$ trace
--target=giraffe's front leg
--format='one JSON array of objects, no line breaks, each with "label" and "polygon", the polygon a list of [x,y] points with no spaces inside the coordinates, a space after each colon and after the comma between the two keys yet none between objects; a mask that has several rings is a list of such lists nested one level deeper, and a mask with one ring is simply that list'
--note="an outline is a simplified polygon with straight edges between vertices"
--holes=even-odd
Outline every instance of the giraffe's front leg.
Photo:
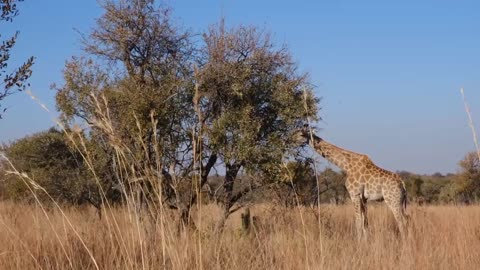
[{"label": "giraffe's front leg", "polygon": [[357,237],[359,240],[364,236],[366,236],[366,227],[368,223],[368,221],[366,215],[366,207],[363,200],[362,196],[359,194],[351,196],[354,208],[355,214],[355,221],[356,225]]}]

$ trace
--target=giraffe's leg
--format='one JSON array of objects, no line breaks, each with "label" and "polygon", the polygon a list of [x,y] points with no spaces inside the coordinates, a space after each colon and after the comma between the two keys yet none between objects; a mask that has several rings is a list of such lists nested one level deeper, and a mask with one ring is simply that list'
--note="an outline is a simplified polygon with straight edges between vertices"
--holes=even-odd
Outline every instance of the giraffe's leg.
[{"label": "giraffe's leg", "polygon": [[362,226],[363,232],[366,238],[368,236],[367,234],[368,222],[367,211],[367,207],[366,203],[367,203],[366,199],[365,199],[361,197],[361,206],[362,222]]},{"label": "giraffe's leg", "polygon": [[401,206],[399,206],[394,209],[396,210],[392,210],[394,214],[395,220],[396,218],[397,225],[399,229],[401,235],[405,235],[405,217],[403,216]]},{"label": "giraffe's leg", "polygon": [[388,206],[392,212],[396,221],[399,230],[401,235],[405,235],[405,227],[406,229],[405,222],[405,218],[403,206],[403,202],[401,196],[397,196],[393,195],[385,198],[385,201]]},{"label": "giraffe's leg", "polygon": [[355,216],[355,223],[356,227],[357,237],[360,241],[365,231],[365,227],[364,226],[366,221],[364,213],[365,208],[360,195],[353,195],[355,196],[351,196],[353,205],[354,206]]}]

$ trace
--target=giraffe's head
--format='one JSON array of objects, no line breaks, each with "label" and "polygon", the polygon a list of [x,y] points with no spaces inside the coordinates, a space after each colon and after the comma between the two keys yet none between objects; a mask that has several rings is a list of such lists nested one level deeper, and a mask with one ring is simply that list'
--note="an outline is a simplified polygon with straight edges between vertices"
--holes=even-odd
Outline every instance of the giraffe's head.
[{"label": "giraffe's head", "polygon": [[305,124],[302,128],[296,131],[293,136],[293,140],[297,143],[303,145],[309,144],[313,138],[315,140],[320,140],[322,139],[315,135],[311,127],[310,128],[308,124]]}]

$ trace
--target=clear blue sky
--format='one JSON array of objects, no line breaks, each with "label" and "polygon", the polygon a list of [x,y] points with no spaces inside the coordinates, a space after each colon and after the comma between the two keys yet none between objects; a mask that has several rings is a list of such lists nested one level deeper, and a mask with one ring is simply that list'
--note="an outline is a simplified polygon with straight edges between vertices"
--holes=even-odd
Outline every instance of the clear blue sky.
[{"label": "clear blue sky", "polygon": [[[456,172],[458,160],[474,148],[459,90],[463,85],[472,110],[473,118],[480,123],[480,1],[417,1],[344,1],[340,0],[310,1],[182,1],[166,1],[174,10],[174,16],[178,23],[197,32],[218,21],[221,16],[225,16],[228,24],[258,25],[270,29],[279,43],[286,43],[290,48],[301,69],[310,73],[312,81],[317,85],[317,94],[322,97],[322,137],[342,147],[368,155],[379,165],[391,170],[406,170],[419,173]],[[62,83],[61,72],[66,59],[81,52],[79,38],[74,28],[86,34],[102,11],[95,0],[55,0],[43,1],[27,0],[20,5],[21,13],[12,24],[0,24],[3,38],[16,29],[22,31],[14,53],[14,63],[33,55],[37,57],[31,82],[32,92],[55,112],[54,92],[48,88],[53,82]],[[8,98],[4,103],[8,110],[0,124],[0,141],[6,142],[52,126],[57,113],[48,114],[25,94],[21,93]]]}]

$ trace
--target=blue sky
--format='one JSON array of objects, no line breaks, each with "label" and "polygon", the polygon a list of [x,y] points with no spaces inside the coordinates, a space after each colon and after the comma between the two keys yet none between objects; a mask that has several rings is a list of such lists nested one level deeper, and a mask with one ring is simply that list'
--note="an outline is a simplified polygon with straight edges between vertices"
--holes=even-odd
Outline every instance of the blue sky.
[{"label": "blue sky", "polygon": [[[321,116],[325,120],[318,125],[323,128],[318,135],[342,147],[368,155],[379,165],[390,170],[406,170],[418,173],[455,172],[459,160],[474,147],[459,90],[463,86],[475,120],[480,121],[480,18],[480,1],[341,1],[191,1],[166,1],[173,9],[176,22],[198,33],[224,15],[228,25],[242,24],[264,27],[273,32],[276,41],[289,46],[302,71],[309,72],[317,94],[323,98]],[[21,13],[13,23],[1,24],[2,39],[17,29],[21,31],[11,64],[19,63],[32,54],[37,57],[31,82],[31,91],[52,110],[50,114],[44,111],[24,93],[11,96],[2,104],[9,109],[0,123],[0,141],[6,142],[52,126],[55,116],[54,91],[50,90],[51,83],[62,83],[61,71],[66,60],[81,53],[80,37],[74,28],[86,34],[103,12],[95,0],[58,0],[40,1],[28,0],[20,5]]]}]

